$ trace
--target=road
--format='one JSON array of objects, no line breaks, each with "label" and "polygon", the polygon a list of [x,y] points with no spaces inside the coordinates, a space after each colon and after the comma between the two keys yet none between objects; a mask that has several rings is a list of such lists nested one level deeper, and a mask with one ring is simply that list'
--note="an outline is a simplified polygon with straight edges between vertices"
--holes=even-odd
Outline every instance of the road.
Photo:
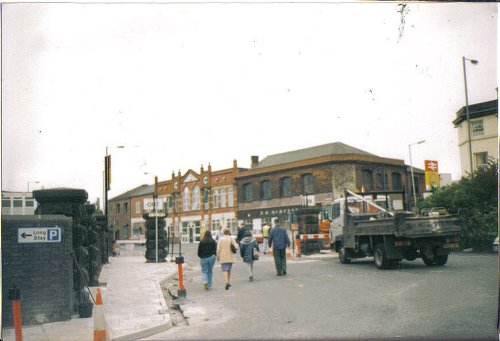
[{"label": "road", "polygon": [[190,325],[180,325],[146,340],[257,339],[293,339],[412,338],[416,337],[454,339],[459,338],[498,339],[496,328],[498,305],[498,256],[491,254],[482,255],[459,253],[450,255],[448,265],[441,267],[426,267],[420,259],[413,262],[402,261],[399,270],[377,270],[372,259],[355,260],[349,265],[341,265],[336,258],[312,259],[305,257],[288,262],[288,275],[281,277],[275,275],[274,264],[271,257],[265,256],[255,264],[254,281],[250,283],[240,257],[234,267],[232,287],[225,291],[220,266],[214,267],[214,289],[206,291],[202,288],[200,268],[195,251],[196,246],[191,245],[183,248],[185,259],[185,285],[187,293],[186,299],[178,301]]}]

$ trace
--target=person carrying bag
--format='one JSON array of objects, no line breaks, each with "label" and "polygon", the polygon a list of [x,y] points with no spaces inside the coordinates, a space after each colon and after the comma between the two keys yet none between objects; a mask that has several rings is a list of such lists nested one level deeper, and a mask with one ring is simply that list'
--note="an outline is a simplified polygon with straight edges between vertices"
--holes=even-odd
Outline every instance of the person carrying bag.
[{"label": "person carrying bag", "polygon": [[249,277],[249,281],[253,281],[253,264],[255,260],[258,260],[259,256],[259,248],[258,244],[254,238],[253,238],[250,230],[246,230],[243,237],[240,243],[240,254],[244,262],[247,266]]}]

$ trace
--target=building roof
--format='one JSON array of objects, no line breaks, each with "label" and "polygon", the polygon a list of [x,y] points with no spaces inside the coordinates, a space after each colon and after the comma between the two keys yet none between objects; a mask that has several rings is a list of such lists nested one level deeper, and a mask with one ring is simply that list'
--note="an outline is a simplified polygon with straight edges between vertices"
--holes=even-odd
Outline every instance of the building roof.
[{"label": "building roof", "polygon": [[[491,115],[498,115],[498,99],[494,100],[469,105],[469,116],[472,120],[472,118],[477,118],[486,116]],[[456,112],[456,117],[453,123],[456,126],[460,124],[467,119],[466,110],[465,106]]]},{"label": "building roof", "polygon": [[298,150],[292,151],[271,155],[266,157],[254,167],[252,169],[262,168],[293,162],[326,156],[348,154],[353,154],[369,156],[377,156],[367,152],[345,144],[340,142],[331,143]]},{"label": "building roof", "polygon": [[151,194],[153,194],[154,190],[154,185],[150,185],[144,184],[140,186],[121,194],[113,198],[108,200],[108,202],[117,201],[128,200],[132,198],[132,197],[136,197]]}]

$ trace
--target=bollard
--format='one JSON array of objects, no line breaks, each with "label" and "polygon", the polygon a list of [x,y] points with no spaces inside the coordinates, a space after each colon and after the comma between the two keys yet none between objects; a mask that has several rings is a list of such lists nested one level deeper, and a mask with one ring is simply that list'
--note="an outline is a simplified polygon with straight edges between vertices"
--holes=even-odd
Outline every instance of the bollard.
[{"label": "bollard", "polygon": [[300,241],[300,239],[296,239],[297,253],[297,257],[301,257]]},{"label": "bollard", "polygon": [[18,341],[22,341],[22,326],[21,313],[20,294],[20,290],[18,287],[17,289],[15,285],[13,287],[9,289],[8,297],[12,300],[13,317],[15,333],[15,340]]},{"label": "bollard", "polygon": [[176,257],[176,263],[178,266],[178,274],[179,282],[178,297],[186,297],[186,291],[184,287],[183,280],[183,272],[182,265],[184,262],[184,257],[180,256],[178,257]]}]

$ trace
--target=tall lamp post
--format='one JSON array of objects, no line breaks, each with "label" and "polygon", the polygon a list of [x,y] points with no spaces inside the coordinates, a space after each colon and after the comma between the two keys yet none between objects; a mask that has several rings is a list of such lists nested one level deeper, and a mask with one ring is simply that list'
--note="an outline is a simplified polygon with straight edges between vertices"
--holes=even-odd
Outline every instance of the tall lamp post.
[{"label": "tall lamp post", "polygon": [[413,145],[421,144],[425,142],[425,140],[421,140],[421,141],[416,142],[408,145],[410,162],[411,178],[412,182],[412,186],[414,201],[414,208],[417,202],[416,192],[414,176],[412,161],[411,148],[412,144]]},{"label": "tall lamp post", "polygon": [[41,182],[37,181],[28,181],[27,187],[27,191],[29,194],[30,190],[30,183],[33,184],[38,184]]},{"label": "tall lamp post", "polygon": [[106,146],[106,149],[104,161],[105,162],[104,173],[104,213],[107,218],[108,215],[108,191],[110,190],[111,176],[111,155],[108,154],[108,148],[113,148],[122,149],[126,147],[122,145],[117,145],[119,146],[114,146],[110,147]]},{"label": "tall lamp post", "polygon": [[466,105],[465,107],[467,124],[468,136],[469,159],[470,163],[470,172],[472,175],[473,171],[473,165],[472,152],[471,137],[470,116],[469,110],[468,99],[467,79],[466,74],[466,61],[468,61],[472,64],[474,65],[478,64],[478,60],[470,59],[468,59],[464,57],[462,57],[463,71],[464,78],[465,96]]}]

